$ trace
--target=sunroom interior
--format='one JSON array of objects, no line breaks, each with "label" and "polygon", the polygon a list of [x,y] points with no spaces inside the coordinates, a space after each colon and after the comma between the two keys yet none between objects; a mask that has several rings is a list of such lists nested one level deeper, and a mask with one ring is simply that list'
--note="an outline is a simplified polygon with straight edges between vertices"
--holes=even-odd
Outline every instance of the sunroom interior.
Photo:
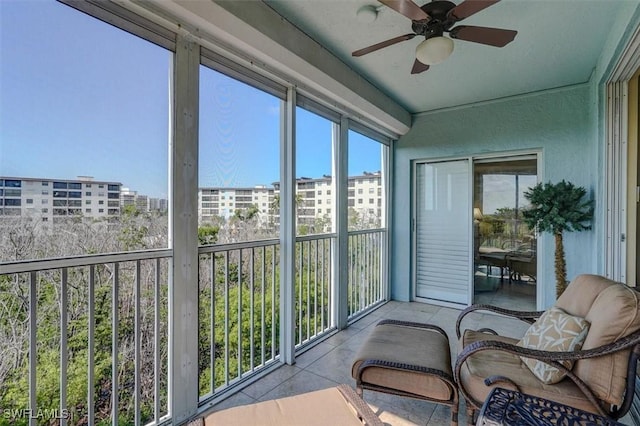
[{"label": "sunroom interior", "polygon": [[[27,189],[27,177],[93,182],[85,176],[134,185],[136,175],[160,184],[143,186],[169,200],[165,211],[144,223],[146,216],[115,201],[107,219],[86,220],[69,207],[50,223],[17,211],[4,184],[0,276],[5,319],[0,374],[0,403],[9,408],[73,410],[61,424],[181,424],[206,411],[352,382],[349,360],[377,320],[387,318],[435,322],[450,333],[458,311],[476,302],[531,311],[549,308],[555,302],[554,237],[528,228],[522,220],[527,190],[537,183],[567,180],[586,188],[595,208],[590,231],[565,234],[567,277],[595,273],[635,287],[638,277],[638,78],[640,66],[640,4],[637,0],[535,1],[503,0],[469,18],[469,24],[518,30],[515,41],[500,49],[456,39],[452,57],[422,73],[410,74],[418,38],[358,58],[350,52],[408,31],[411,21],[380,3],[368,1],[97,1],[61,0],[49,3],[21,2],[0,4],[2,23],[2,114],[7,125],[0,141],[0,176]],[[369,403],[388,424],[447,424],[447,411],[426,402],[371,396]],[[61,164],[20,168],[8,153],[15,150],[23,163],[49,158]],[[487,315],[476,318],[507,332],[520,331]],[[7,124],[35,130],[18,134]],[[364,23],[362,9],[376,16]],[[64,163],[55,149],[77,164]]]}]

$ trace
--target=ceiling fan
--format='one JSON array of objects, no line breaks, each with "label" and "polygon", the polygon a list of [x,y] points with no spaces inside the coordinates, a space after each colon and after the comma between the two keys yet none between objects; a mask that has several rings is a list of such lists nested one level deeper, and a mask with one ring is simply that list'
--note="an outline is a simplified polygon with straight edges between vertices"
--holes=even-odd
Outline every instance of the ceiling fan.
[{"label": "ceiling fan", "polygon": [[[453,27],[456,23],[496,3],[501,0],[466,0],[458,5],[446,0],[433,0],[420,7],[411,0],[378,0],[383,4],[412,20],[412,33],[399,36],[353,52],[352,56],[359,57],[400,42],[412,39],[417,36],[424,36],[425,40],[416,47],[416,56],[411,73],[416,74],[428,70],[430,66],[443,61],[450,55],[453,49],[453,42],[451,38],[462,40],[498,47],[503,47],[515,39],[517,31],[496,28],[460,25]],[[449,32],[450,38],[443,37],[445,32]]]}]

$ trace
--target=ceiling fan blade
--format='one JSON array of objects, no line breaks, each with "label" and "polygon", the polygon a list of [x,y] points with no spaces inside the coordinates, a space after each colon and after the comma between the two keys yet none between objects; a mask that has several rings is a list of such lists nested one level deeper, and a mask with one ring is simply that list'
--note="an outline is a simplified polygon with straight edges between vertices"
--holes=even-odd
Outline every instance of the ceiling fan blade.
[{"label": "ceiling fan blade", "polygon": [[468,17],[500,1],[501,0],[465,0],[449,12],[451,16],[455,17],[457,21],[459,21]]},{"label": "ceiling fan blade", "polygon": [[400,36],[378,43],[362,49],[357,50],[352,52],[352,56],[357,57],[361,56],[394,44],[407,40],[414,38],[416,34],[411,33],[404,35]]},{"label": "ceiling fan blade", "polygon": [[452,38],[489,45],[497,47],[503,47],[512,41],[513,41],[518,31],[486,27],[466,26],[458,26],[449,31]]},{"label": "ceiling fan blade", "polygon": [[411,72],[411,74],[417,74],[425,71],[429,69],[429,65],[426,65],[422,63],[416,59],[414,62]]},{"label": "ceiling fan blade", "polygon": [[428,20],[432,18],[417,5],[410,0],[380,0],[380,2],[384,4],[390,8],[398,12],[408,18],[415,21]]}]

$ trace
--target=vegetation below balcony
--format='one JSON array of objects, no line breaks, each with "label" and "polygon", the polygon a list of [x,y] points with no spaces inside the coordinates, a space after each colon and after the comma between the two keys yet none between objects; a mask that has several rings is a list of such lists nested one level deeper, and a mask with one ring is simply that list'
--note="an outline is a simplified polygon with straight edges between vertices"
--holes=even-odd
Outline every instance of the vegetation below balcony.
[{"label": "vegetation below balcony", "polygon": [[[43,409],[66,408],[70,414],[69,424],[127,424],[159,422],[168,415],[169,290],[171,251],[167,249],[167,216],[143,213],[127,208],[118,220],[92,222],[72,219],[59,224],[44,225],[40,222],[26,219],[4,220],[0,255],[16,272],[0,273],[0,406],[21,409],[36,406]],[[201,225],[198,234],[201,245],[199,249],[198,368],[200,401],[206,400],[277,361],[280,348],[280,252],[278,239],[246,240],[251,237],[267,236],[271,230],[259,228],[252,218],[238,216],[225,225]],[[335,328],[331,319],[335,302],[331,297],[333,285],[332,263],[336,234],[322,234],[296,237],[294,298],[295,326],[293,330],[295,345],[299,349]],[[348,312],[351,317],[384,300],[381,247],[385,230],[353,231],[349,237]],[[12,419],[0,418],[0,424],[28,424],[28,418]]]}]

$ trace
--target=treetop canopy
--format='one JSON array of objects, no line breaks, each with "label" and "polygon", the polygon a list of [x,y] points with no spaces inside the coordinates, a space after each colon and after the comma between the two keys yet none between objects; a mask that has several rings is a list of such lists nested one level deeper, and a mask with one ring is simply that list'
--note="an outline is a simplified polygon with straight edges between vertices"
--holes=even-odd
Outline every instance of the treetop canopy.
[{"label": "treetop canopy", "polygon": [[593,213],[593,200],[583,198],[588,194],[584,187],[577,187],[571,183],[563,180],[557,183],[539,183],[524,193],[525,197],[531,202],[531,207],[523,212],[524,220],[531,229],[537,228],[539,232],[549,232],[553,234],[558,234],[564,231],[579,231],[591,229],[590,223]]}]

